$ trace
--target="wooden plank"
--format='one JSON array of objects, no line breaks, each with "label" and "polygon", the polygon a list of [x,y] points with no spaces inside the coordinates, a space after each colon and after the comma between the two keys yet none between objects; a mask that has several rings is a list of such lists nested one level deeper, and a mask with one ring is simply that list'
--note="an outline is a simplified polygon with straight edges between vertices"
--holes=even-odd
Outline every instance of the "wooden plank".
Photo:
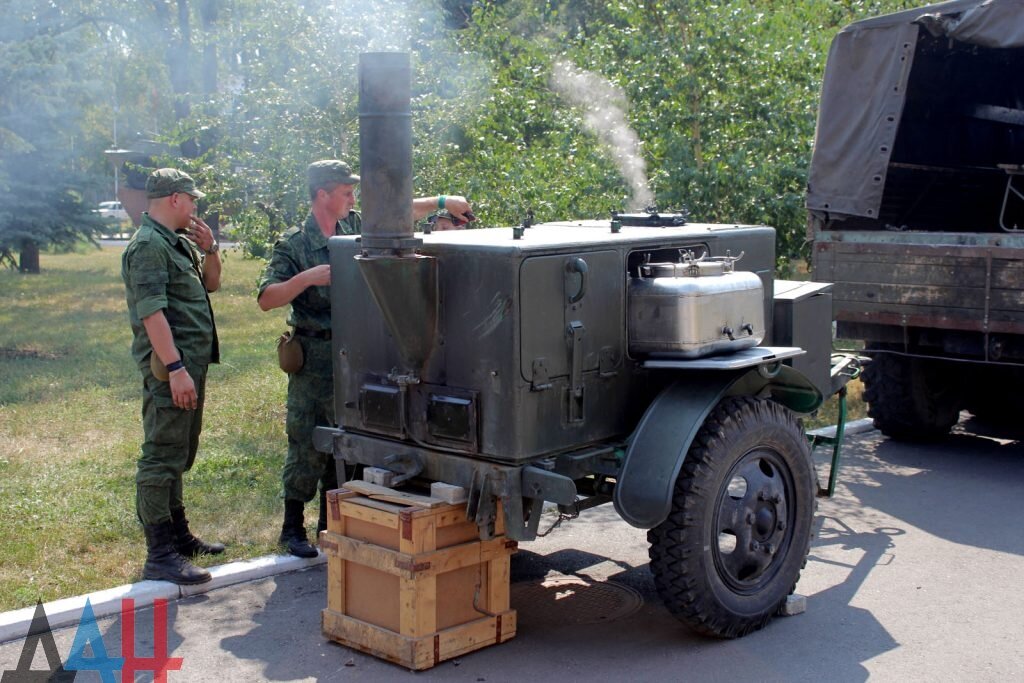
[{"label": "wooden plank", "polygon": [[327,524],[328,530],[338,533],[344,533],[344,522],[340,510],[341,502],[346,499],[359,495],[357,493],[344,491],[340,489],[335,489],[327,492],[327,505],[328,509]]},{"label": "wooden plank", "polygon": [[1018,295],[1018,302],[1024,298],[1019,295],[1024,289],[1024,260],[1013,261],[1001,260],[993,260],[992,267],[992,287],[997,288],[1015,290]]},{"label": "wooden plank", "polygon": [[890,264],[865,264],[858,262],[846,262],[834,270],[834,281],[839,283],[892,284],[911,286],[971,286],[984,288],[986,280],[986,267],[984,262],[975,262],[970,266],[959,267],[951,265],[894,263]]},{"label": "wooden plank", "polygon": [[[990,257],[994,258],[1012,260],[1019,258],[1019,249],[1015,246],[1005,246],[982,239],[977,244],[963,243],[959,244],[945,243],[923,243],[859,241],[854,236],[853,241],[831,243],[838,261],[843,261],[856,257],[881,259],[892,258],[911,258],[920,257],[929,259],[944,258],[959,258],[983,260]],[[929,233],[928,239],[940,238],[946,233]],[[996,240],[1001,240],[1004,235],[995,235]]]},{"label": "wooden plank", "polygon": [[513,638],[516,634],[517,616],[514,610],[491,616],[420,637],[408,637],[330,610],[326,609],[321,612],[322,632],[328,638],[352,648],[415,670],[427,669],[440,662]]},{"label": "wooden plank", "polygon": [[346,611],[345,590],[345,561],[340,557],[336,555],[328,555],[328,594],[327,605],[329,609],[342,613]]},{"label": "wooden plank", "polygon": [[399,549],[403,552],[419,556],[437,549],[436,540],[436,515],[423,516],[409,515],[405,513],[400,513],[400,526],[402,530]]},{"label": "wooden plank", "polygon": [[398,529],[399,525],[399,520],[397,514],[377,509],[363,504],[364,500],[358,499],[355,501],[350,500],[344,501],[341,505],[341,512],[343,516],[356,519],[381,526],[390,529]]},{"label": "wooden plank", "polygon": [[405,505],[398,505],[379,500],[375,500],[354,492],[349,492],[355,497],[352,502],[361,506],[373,508],[378,510],[397,515],[401,511],[410,509]]},{"label": "wooden plank", "polygon": [[492,559],[487,565],[488,583],[487,608],[492,612],[504,612],[510,609],[510,554]]},{"label": "wooden plank", "polygon": [[438,528],[450,526],[463,523],[470,521],[467,517],[464,504],[451,504],[452,508],[439,511],[436,516],[436,523]]},{"label": "wooden plank", "polygon": [[399,591],[400,595],[400,619],[399,632],[405,636],[418,637],[434,633],[437,629],[437,603],[436,576],[400,579]]},{"label": "wooden plank", "polygon": [[445,501],[427,496],[422,496],[400,492],[395,490],[361,481],[349,481],[344,484],[343,488],[363,494],[373,499],[419,507],[432,508],[448,505]]},{"label": "wooden plank", "polygon": [[413,557],[415,576],[430,576],[484,563],[510,555],[518,550],[515,541],[509,541],[502,536],[488,541],[475,541],[438,550],[432,553],[418,554]]},{"label": "wooden plank", "polygon": [[321,547],[328,557],[336,557],[370,567],[392,575],[410,579],[425,578],[509,556],[517,550],[517,544],[502,537],[484,541],[475,541],[442,549],[429,553],[413,554],[397,551],[374,544],[325,531],[321,536]]},{"label": "wooden plank", "polygon": [[985,293],[983,288],[961,286],[951,287],[929,287],[900,285],[845,283],[835,288],[833,301],[845,302],[850,301],[867,303],[890,310],[903,306],[926,306],[937,308],[968,310],[984,309]]},{"label": "wooden plank", "polygon": [[372,568],[385,573],[402,578],[413,579],[420,575],[432,575],[424,572],[430,565],[416,556],[380,546],[375,544],[326,532],[326,537],[322,547],[326,555]]},{"label": "wooden plank", "polygon": [[436,543],[438,548],[442,548],[469,542],[476,541],[480,539],[479,529],[475,523],[464,519],[460,522],[453,524],[442,524],[439,518],[436,533],[437,541]]},{"label": "wooden plank", "polygon": [[[439,632],[438,640],[439,662],[500,642],[510,639],[515,636],[516,622],[516,614],[514,610],[497,615],[487,617]],[[501,623],[500,632],[498,626],[499,616]]]},{"label": "wooden plank", "polygon": [[429,664],[424,665],[416,662],[416,640],[407,638],[370,623],[352,618],[325,608],[322,612],[322,631],[325,636],[344,645],[386,660],[414,669],[423,669],[433,666],[432,657]]}]

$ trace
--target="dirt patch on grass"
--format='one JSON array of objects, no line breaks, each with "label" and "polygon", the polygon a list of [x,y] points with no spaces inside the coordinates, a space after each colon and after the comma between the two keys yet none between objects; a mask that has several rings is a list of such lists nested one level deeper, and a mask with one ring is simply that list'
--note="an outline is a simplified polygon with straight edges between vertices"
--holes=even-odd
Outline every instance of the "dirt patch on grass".
[{"label": "dirt patch on grass", "polygon": [[120,431],[95,429],[84,430],[68,434],[61,428],[55,427],[51,432],[44,427],[25,434],[14,435],[7,431],[0,424],[0,436],[5,444],[7,452],[13,462],[26,463],[52,462],[75,463],[85,461],[110,453],[124,442],[125,436]]},{"label": "dirt patch on grass", "polygon": [[0,347],[0,359],[5,360],[18,360],[27,359],[50,360],[57,360],[67,355],[67,352],[57,352],[45,351],[31,347]]}]

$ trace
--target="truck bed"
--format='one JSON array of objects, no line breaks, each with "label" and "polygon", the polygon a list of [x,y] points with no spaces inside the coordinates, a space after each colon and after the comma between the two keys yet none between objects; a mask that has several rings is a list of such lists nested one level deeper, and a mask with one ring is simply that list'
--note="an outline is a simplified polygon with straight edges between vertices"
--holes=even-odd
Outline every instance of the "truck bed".
[{"label": "truck bed", "polygon": [[931,328],[989,333],[1024,334],[1024,236],[1001,233],[945,233],[902,231],[822,231],[817,234],[813,252],[814,280],[834,283],[833,297],[835,318],[842,327],[843,322],[906,327]]}]

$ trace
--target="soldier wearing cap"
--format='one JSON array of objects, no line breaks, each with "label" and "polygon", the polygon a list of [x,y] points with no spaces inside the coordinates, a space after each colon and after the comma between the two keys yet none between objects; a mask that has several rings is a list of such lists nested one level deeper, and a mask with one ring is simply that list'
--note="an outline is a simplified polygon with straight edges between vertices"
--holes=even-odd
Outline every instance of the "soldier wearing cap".
[{"label": "soldier wearing cap", "polygon": [[[304,504],[313,499],[320,486],[320,511],[317,532],[326,528],[326,491],[338,486],[333,458],[314,449],[312,438],[315,426],[334,426],[334,414],[331,351],[330,274],[328,240],[331,236],[359,234],[360,215],[352,210],[355,205],[355,186],[360,180],[347,163],[337,160],[323,160],[311,164],[306,171],[312,206],[303,226],[290,228],[278,240],[258,289],[258,305],[265,311],[291,304],[291,313],[287,322],[295,329],[292,343],[301,346],[301,367],[289,367],[286,427],[288,439],[288,452],[283,471],[284,520],[279,542],[292,554],[301,557],[316,557],[317,551],[307,540],[303,517]],[[413,199],[413,216],[418,221],[433,210],[444,209],[463,221],[472,220],[470,203],[462,196],[436,196]]]},{"label": "soldier wearing cap", "polygon": [[208,225],[195,215],[196,200],[204,196],[189,175],[173,168],[154,170],[145,183],[149,208],[122,255],[122,271],[133,338],[132,353],[143,379],[143,418],[144,438],[136,474],[136,509],[145,533],[148,552],[142,578],[190,585],[211,580],[209,572],[192,564],[188,559],[201,554],[223,553],[224,545],[204,543],[191,533],[185,513],[182,476],[194,463],[201,429],[207,365],[219,362],[218,340],[208,293],[219,289],[221,268],[218,246]]}]

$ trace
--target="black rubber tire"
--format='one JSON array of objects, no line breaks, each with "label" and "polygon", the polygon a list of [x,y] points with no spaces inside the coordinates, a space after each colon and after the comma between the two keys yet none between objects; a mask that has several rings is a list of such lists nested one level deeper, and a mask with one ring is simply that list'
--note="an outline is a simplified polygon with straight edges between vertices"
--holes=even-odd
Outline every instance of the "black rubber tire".
[{"label": "black rubber tire", "polygon": [[796,415],[781,405],[765,399],[737,397],[724,399],[712,412],[694,439],[676,482],[669,518],[648,532],[650,561],[656,587],[669,612],[701,634],[727,638],[740,637],[763,627],[792,593],[808,556],[816,500],[817,480],[806,437]]},{"label": "black rubber tire", "polygon": [[869,348],[867,352],[872,358],[862,375],[865,388],[864,397],[868,404],[868,415],[874,420],[874,426],[887,436],[896,440],[925,442],[944,438],[958,421],[960,409],[955,373],[942,365],[941,361],[900,355]]}]

